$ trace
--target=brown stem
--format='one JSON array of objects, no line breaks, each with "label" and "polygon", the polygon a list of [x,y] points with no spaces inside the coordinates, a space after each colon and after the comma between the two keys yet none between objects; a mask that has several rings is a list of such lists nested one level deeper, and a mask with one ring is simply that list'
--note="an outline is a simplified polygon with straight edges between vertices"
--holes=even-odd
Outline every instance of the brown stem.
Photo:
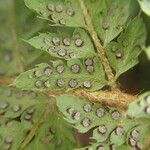
[{"label": "brown stem", "polygon": [[125,93],[116,91],[103,91],[93,92],[89,92],[83,89],[75,89],[77,90],[67,91],[44,91],[45,94],[52,95],[57,96],[55,95],[69,94],[77,96],[83,99],[86,99],[94,103],[96,102],[99,103],[103,104],[107,106],[116,108],[122,110],[126,110],[131,102],[132,102],[138,99],[138,96],[135,95],[135,96]]},{"label": "brown stem", "polygon": [[150,135],[148,138],[147,136],[146,143],[145,142],[144,146],[143,150],[149,150],[150,146]]},{"label": "brown stem", "polygon": [[10,85],[14,80],[16,78],[10,78],[4,77],[0,77],[0,86],[6,85]]},{"label": "brown stem", "polygon": [[[132,95],[119,91],[106,91],[89,92],[83,89],[73,89],[75,90],[67,91],[62,91],[64,90],[58,91],[52,91],[46,90],[40,91],[36,91],[34,92],[40,93],[44,93],[48,95],[53,96],[65,94],[72,94],[81,98],[86,99],[92,102],[95,102],[105,104],[107,106],[114,107],[120,109],[127,109],[130,103],[137,99],[139,97],[137,96]],[[16,79],[14,78],[2,78],[4,77],[0,78],[0,85],[9,85]]]},{"label": "brown stem", "polygon": [[115,91],[104,91],[92,92],[88,92],[84,90],[76,90],[75,89],[74,94],[82,98],[85,98],[92,102],[102,103],[103,104],[107,106],[117,108],[122,110],[126,110],[128,107],[130,103],[138,99],[138,96],[134,96],[126,93]]},{"label": "brown stem", "polygon": [[92,38],[95,45],[97,49],[98,53],[98,55],[103,65],[104,69],[109,81],[109,83],[112,89],[117,89],[116,79],[113,73],[108,60],[105,55],[105,53],[100,41],[98,37],[96,32],[95,32],[94,28],[90,14],[89,14],[87,9],[84,3],[84,0],[79,0],[80,5],[82,10],[85,17],[85,21],[87,26],[87,29]]}]

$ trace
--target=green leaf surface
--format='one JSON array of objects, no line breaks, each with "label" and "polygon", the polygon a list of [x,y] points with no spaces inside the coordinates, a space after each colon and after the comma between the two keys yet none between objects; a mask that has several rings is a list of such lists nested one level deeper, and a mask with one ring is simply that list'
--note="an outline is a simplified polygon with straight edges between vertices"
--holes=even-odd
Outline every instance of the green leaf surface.
[{"label": "green leaf surface", "polygon": [[[26,150],[35,149],[41,150],[46,149],[57,150],[55,149],[68,150],[75,148],[75,144],[73,136],[71,127],[65,122],[57,111],[58,110],[52,110],[51,108],[47,108],[48,104],[48,103],[52,105],[49,107],[55,107],[54,99],[43,94],[36,94],[32,92],[21,91],[4,86],[0,88],[0,121],[0,148],[4,149],[4,150],[11,147],[12,150],[19,150],[24,140],[27,136],[30,131],[31,130],[35,129],[36,125],[43,116],[45,112],[46,109],[51,109],[49,114],[45,120],[40,125],[37,129],[35,133],[35,138],[31,139],[31,141],[25,148]],[[65,129],[65,136],[63,133]]]},{"label": "green leaf surface", "polygon": [[138,1],[143,12],[147,14],[149,17],[150,15],[150,1],[148,0],[138,0]]},{"label": "green leaf surface", "polygon": [[[23,73],[18,76],[13,85],[22,90],[30,90],[30,92],[17,90],[17,89],[6,87],[0,87],[0,150],[12,149],[13,150],[19,150],[23,142],[26,150],[38,149],[39,150],[72,150],[75,146],[72,129],[65,121],[69,122],[71,125],[81,133],[85,133],[93,130],[90,145],[82,148],[88,150],[111,150],[115,149],[120,150],[127,150],[134,149],[143,150],[148,141],[150,129],[150,123],[149,119],[150,113],[150,92],[146,93],[140,96],[138,101],[133,102],[129,107],[128,111],[125,112],[96,103],[94,104],[75,96],[67,95],[56,96],[56,103],[60,114],[54,109],[55,105],[55,100],[43,94],[35,94],[33,91],[41,92],[46,90],[51,91],[66,91],[73,90],[77,88],[83,88],[88,91],[96,91],[101,89],[108,84],[102,65],[96,53],[96,46],[93,45],[97,39],[93,42],[94,32],[92,39],[86,29],[85,17],[81,8],[78,0],[25,0],[25,5],[40,15],[39,17],[49,21],[50,27],[47,33],[41,33],[48,28],[45,23],[35,19],[35,14],[27,10],[24,5],[22,0],[1,0],[0,3],[0,64],[0,75],[12,76],[24,71],[30,65],[35,67]],[[133,67],[138,63],[138,57],[144,47],[146,36],[145,27],[143,21],[138,14],[139,8],[138,2],[134,0],[84,0],[85,5],[92,20],[92,23],[99,37],[101,44],[106,52],[107,57],[115,75],[116,79],[122,74]],[[142,9],[149,15],[148,4],[145,10],[144,0],[139,0]],[[36,50],[21,41],[23,39],[30,39],[25,41],[40,51]],[[39,31],[39,35],[33,36]],[[39,56],[43,56],[38,60]],[[35,63],[40,65],[34,65]]]},{"label": "green leaf surface", "polygon": [[[119,124],[120,121],[123,122],[125,118],[124,119],[124,114],[115,109],[108,109],[108,108],[101,105],[95,104],[90,103],[85,100],[79,98],[75,96],[67,95],[64,95],[57,97],[57,105],[59,109],[64,115],[65,119],[72,124],[73,124],[74,127],[80,131],[78,132],[84,133],[96,126],[106,126],[109,131],[109,129],[111,130],[108,134],[108,136],[110,132],[116,128],[116,125]],[[85,126],[84,125],[83,121],[86,117],[87,118],[90,120],[89,125]],[[113,116],[115,115],[117,116],[114,120]],[[99,138],[97,138],[100,143],[101,139]],[[128,126],[130,125],[130,127],[132,123],[129,123]],[[95,134],[97,130],[98,129],[95,129]],[[96,136],[97,135],[93,136],[96,137]],[[111,129],[112,127],[112,130]]]},{"label": "green leaf surface", "polygon": [[62,29],[57,31],[56,33],[40,33],[39,36],[34,37],[26,41],[29,43],[29,44],[36,48],[49,53],[52,56],[61,59],[67,59],[67,60],[75,58],[83,58],[89,56],[94,56],[95,54],[95,50],[91,41],[91,40],[85,30],[78,28],[74,29],[73,28],[70,32],[68,31],[62,30]]},{"label": "green leaf surface", "polygon": [[[68,95],[57,96],[57,108],[58,106],[60,112],[62,112],[66,121],[72,124],[73,127],[77,129],[80,133],[84,133],[90,130],[90,129],[94,129],[93,132],[93,136],[90,138],[96,140],[88,147],[95,150],[99,147],[103,147],[107,149],[111,147],[115,147],[119,149],[121,149],[121,145],[124,145],[125,148],[129,149],[133,148],[134,146],[138,147],[142,149],[147,141],[148,134],[150,127],[150,122],[146,120],[142,119],[136,119],[131,118],[131,115],[124,113],[112,108],[108,108],[103,106],[99,104],[93,104],[77,97]],[[133,112],[138,110],[133,107],[131,108]],[[135,144],[133,147],[133,143],[133,139]],[[132,145],[128,143],[132,141]],[[139,117],[139,113],[137,111],[138,115]],[[142,130],[139,129],[142,128]]]},{"label": "green leaf surface", "polygon": [[[0,57],[0,75],[11,76],[15,75],[23,71],[24,66],[28,65],[41,55],[41,52],[37,52],[35,51],[21,40],[21,39],[26,38],[28,38],[32,36],[37,32],[41,30],[45,24],[45,23],[40,21],[35,18],[35,14],[28,10],[24,5],[24,1],[22,0],[1,0],[0,3],[0,52],[1,50]],[[9,69],[12,68],[14,69]]]},{"label": "green leaf surface", "polygon": [[[108,124],[111,122],[111,124],[115,126],[116,122],[116,120],[111,117],[111,114],[115,112],[115,110],[114,110],[111,112],[109,112],[109,110],[100,105],[96,104],[94,105],[86,101],[74,96],[68,95],[63,95],[58,97],[57,98],[57,105],[59,109],[64,115],[66,120],[72,124],[73,124],[74,127],[78,129],[79,132],[84,133],[96,126]],[[119,115],[121,115],[118,111]],[[120,119],[120,118],[121,117],[117,118]],[[87,121],[88,118],[89,121]],[[85,119],[86,117],[87,119]]]},{"label": "green leaf surface", "polygon": [[6,122],[6,124],[1,125],[0,128],[0,146],[1,150],[9,149],[11,148],[13,150],[18,150],[20,146],[23,141],[23,140],[27,133],[27,130],[24,129],[22,124],[19,122],[14,120],[12,121]]},{"label": "green leaf surface", "polygon": [[[99,127],[98,126],[95,130],[94,128],[93,135],[92,139],[96,140],[98,142],[102,142],[106,141],[113,130],[115,130],[116,126],[115,122],[114,124],[112,123],[106,125],[106,121],[105,124],[103,123],[100,124]],[[106,133],[102,133],[99,131],[103,130],[101,131],[105,130],[103,131],[107,130]]]},{"label": "green leaf surface", "polygon": [[[84,61],[76,59],[71,60],[66,62],[67,61],[54,61],[49,65],[45,63],[39,64],[37,67],[26,72],[21,74],[20,75],[15,81],[14,84],[19,88],[29,90],[61,90],[74,89],[79,87],[83,87],[87,89],[88,90],[94,91],[98,89],[100,89],[105,85],[107,84],[103,70],[101,65],[96,57],[92,58],[89,58]],[[91,62],[91,66],[95,69],[93,70],[92,68],[92,72],[88,72],[87,65],[86,67],[87,61],[87,60]]]},{"label": "green leaf surface", "polygon": [[138,57],[142,50],[142,48],[145,42],[146,34],[145,27],[141,18],[136,17],[133,21],[131,21],[124,32],[118,37],[117,42],[111,42],[106,48],[106,53],[111,66],[113,67],[116,72],[116,77],[119,77],[120,75],[136,65],[138,62]]},{"label": "green leaf surface", "polygon": [[[47,104],[48,99],[49,99],[46,95],[42,94],[36,94],[33,92],[29,92],[17,90],[9,87],[2,86],[0,88],[0,135],[1,140],[0,141],[0,146],[2,149],[10,149],[10,146],[12,150],[18,150],[20,147],[26,136],[32,127],[34,123],[36,123],[43,114],[44,111]],[[38,113],[38,118],[37,116]]]},{"label": "green leaf surface", "polygon": [[130,147],[126,145],[122,145],[118,147],[118,150],[130,150]]},{"label": "green leaf surface", "polygon": [[102,41],[103,42],[103,46],[106,47],[108,43],[114,39],[122,32],[128,21],[136,15],[138,11],[138,7],[136,2],[133,0],[114,0],[116,1],[110,0],[95,0],[94,2],[91,0],[87,0],[85,1],[87,8],[91,11],[89,11],[92,17],[92,20],[97,33]]},{"label": "green leaf surface", "polygon": [[145,51],[147,55],[147,57],[150,61],[150,47],[146,47],[148,48],[145,48]]},{"label": "green leaf surface", "polygon": [[79,1],[73,0],[67,0],[63,1],[55,0],[48,1],[50,0],[25,0],[25,2],[26,6],[33,10],[37,12],[41,18],[45,18],[43,19],[49,20],[54,24],[58,26],[63,26],[65,25],[71,27],[85,27],[84,17],[83,16],[82,11],[80,8],[79,10],[80,6],[78,2]]},{"label": "green leaf surface", "polygon": [[[122,31],[128,20],[137,14],[138,8],[137,4],[134,1],[130,0],[122,0],[124,1],[116,0],[118,1],[114,2],[111,0],[107,1],[103,0],[97,0],[93,2],[92,0],[86,0],[85,3],[88,10],[91,15],[95,28],[98,33],[104,44],[104,46],[112,40]],[[39,0],[35,0],[29,1],[31,0],[25,0],[26,5],[31,9],[37,12],[40,16],[40,17],[51,21],[51,24],[57,26],[81,27],[86,27],[84,19],[83,12],[79,3],[79,1],[71,0],[62,1],[56,0],[50,0],[52,1],[44,0],[45,1]],[[110,29],[106,31],[104,25],[108,26],[105,24],[109,24]]]},{"label": "green leaf surface", "polygon": [[111,142],[108,142],[104,143],[93,143],[89,146],[82,148],[74,149],[77,150],[88,150],[86,149],[91,150],[97,150],[99,148],[101,150],[101,149],[110,150],[114,149],[121,150],[131,150],[131,148],[129,146],[125,145],[117,146],[113,144],[109,143]]},{"label": "green leaf surface", "polygon": [[[88,148],[90,150],[97,150],[98,148],[101,149],[109,150],[111,148],[111,144],[109,143],[95,143],[91,144]],[[86,149],[87,148],[83,149],[86,150]]]},{"label": "green leaf surface", "polygon": [[[114,144],[118,146],[120,146],[125,143],[126,143],[127,138],[128,134],[132,128],[133,127],[134,127],[136,123],[131,121],[132,122],[126,123],[126,121],[123,122],[119,124],[120,125],[116,128],[117,129],[113,131],[110,136],[110,141]],[[119,133],[118,131],[120,130],[120,133],[123,133],[124,131],[124,134],[117,135],[117,131]],[[124,130],[121,130],[122,129]]]},{"label": "green leaf surface", "polygon": [[[55,113],[48,117],[44,123],[38,130],[38,131],[35,136],[35,137],[31,142],[25,149],[26,150],[34,149],[43,150],[48,150],[46,149],[55,150],[72,150],[75,146],[75,144],[72,131],[68,124],[63,120],[59,114]],[[64,133],[65,130],[65,135]]]},{"label": "green leaf surface", "polygon": [[132,103],[129,107],[128,112],[127,112],[130,117],[135,118],[145,118],[149,119],[150,117],[150,92],[146,92],[148,93],[145,93],[139,97],[139,100]]},{"label": "green leaf surface", "polygon": [[[111,65],[116,72],[116,77],[117,79],[120,75],[136,65],[138,62],[138,57],[141,51],[141,47],[145,44],[145,40],[146,34],[145,27],[142,20],[138,17],[130,21],[130,20],[136,16],[139,9],[136,1],[130,0],[124,0],[122,1],[118,0],[114,2],[111,0],[103,1],[105,0],[95,1],[88,0],[84,2],[90,14],[95,28],[99,36],[103,43],[103,46],[106,47],[106,52]],[[85,57],[91,55],[94,50],[93,46],[87,34],[83,32],[85,30],[78,29],[74,29],[74,32],[79,32],[88,41],[85,41],[85,45],[82,46],[80,50],[75,47],[71,45],[67,50],[59,43],[63,43],[63,36],[68,34],[62,32],[57,34],[57,40],[57,44],[53,45],[53,39],[48,37],[53,37],[53,34],[41,34],[37,37],[28,40],[28,43],[39,49],[50,52],[51,56],[60,58],[73,59],[69,57],[78,58]],[[67,13],[65,4],[69,2],[71,6],[75,1],[52,1],[50,2],[46,0],[44,1],[39,0],[37,1],[33,1],[25,0],[26,4],[29,8],[34,10],[40,14],[45,18],[48,18],[52,14],[57,14],[62,16]],[[117,42],[110,42],[115,39],[121,32],[121,34],[118,38]],[[77,22],[75,23],[76,27],[80,27]],[[74,39],[74,34],[69,37]],[[81,10],[80,6],[78,6],[78,10]],[[81,13],[81,17],[84,21],[84,17],[82,18],[82,11]],[[65,26],[71,26],[66,23]],[[79,4],[79,2],[77,1],[74,3]],[[58,24],[54,21],[55,26]],[[73,5],[72,9],[77,5]],[[113,53],[111,50],[113,46]],[[74,17],[72,15],[72,20]],[[57,21],[58,23],[58,18]]]},{"label": "green leaf surface", "polygon": [[43,94],[39,95],[34,93],[35,92],[26,92],[9,88],[7,87],[1,87],[0,90],[0,114],[5,114],[3,115],[7,118],[11,118],[13,119],[18,117],[23,114],[23,112],[27,110],[27,109],[31,109],[31,108],[36,106],[43,108],[48,99],[48,97]]}]

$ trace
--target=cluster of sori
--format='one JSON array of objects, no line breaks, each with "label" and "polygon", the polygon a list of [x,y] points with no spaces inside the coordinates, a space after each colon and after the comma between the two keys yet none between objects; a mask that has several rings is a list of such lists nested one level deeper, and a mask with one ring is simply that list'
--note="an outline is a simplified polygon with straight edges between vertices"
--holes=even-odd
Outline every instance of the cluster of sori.
[{"label": "cluster of sori", "polygon": [[[71,123],[79,132],[84,133],[85,133],[91,129],[93,129],[93,136],[90,138],[94,140],[94,142],[91,146],[87,147],[87,150],[103,150],[107,149],[114,150],[121,147],[122,146],[129,149],[142,150],[145,146],[145,140],[147,139],[148,135],[149,127],[149,123],[145,124],[143,121],[141,122],[142,117],[143,118],[149,118],[150,111],[150,93],[143,95],[139,98],[139,101],[134,102],[129,108],[127,112],[123,112],[116,109],[105,107],[101,105],[96,105],[80,99],[70,96],[63,96],[57,100],[57,105],[63,113],[67,121]],[[59,106],[62,105],[61,98],[63,102],[66,99],[64,98],[68,98],[71,102],[68,103],[63,106]],[[73,105],[76,100],[77,104]]]},{"label": "cluster of sori", "polygon": [[35,113],[35,108],[29,108],[25,113],[24,115],[23,113],[23,118],[28,121],[32,121],[31,120],[33,117],[34,111]]},{"label": "cluster of sori", "polygon": [[[136,102],[131,105],[130,105],[129,109],[130,108],[128,112],[128,116],[131,118],[139,118],[138,115],[140,115],[140,118],[148,118],[149,120],[150,115],[149,117],[150,113],[150,95],[149,93],[143,96],[141,96],[141,100]],[[136,111],[133,111],[134,110]]]},{"label": "cluster of sori", "polygon": [[[1,120],[0,124],[1,128],[0,133],[0,140],[1,138],[0,144],[2,149],[8,150],[12,149],[13,146],[14,148],[14,143],[16,143],[16,139],[14,139],[15,135],[11,135],[9,132],[13,132],[17,129],[14,129],[14,128],[16,124],[20,127],[21,126],[21,120],[28,121],[32,121],[29,123],[33,123],[32,120],[32,116],[34,115],[35,109],[36,108],[30,107],[30,104],[34,104],[38,101],[35,99],[39,96],[36,93],[32,92],[19,91],[11,88],[1,87],[0,92],[1,97],[2,97],[0,101],[0,110]],[[28,103],[31,103],[26,106],[24,105],[26,102]],[[3,129],[8,130],[8,132],[7,134]],[[20,125],[17,124],[19,124],[20,122]]]},{"label": "cluster of sori", "polygon": [[[60,64],[58,65],[54,68],[49,66],[45,68],[41,71],[41,70],[34,71],[32,77],[36,77],[37,79],[35,83],[35,86],[38,88],[51,88],[56,85],[60,88],[62,88],[67,85],[71,88],[76,88],[80,86],[82,86],[88,89],[92,87],[92,81],[85,78],[83,82],[84,83],[79,83],[80,79],[76,78],[75,76],[79,74],[81,72],[82,68],[80,65],[75,63],[76,64],[71,65],[70,69],[69,67],[67,68],[64,64]],[[85,66],[87,74],[89,74],[89,75],[94,72],[94,59],[92,58],[87,58],[84,62],[84,66]],[[72,75],[70,79],[68,81],[64,79],[63,78],[63,73],[65,74],[68,70],[68,74],[70,74]],[[56,81],[55,85],[51,82],[53,79],[53,77]],[[46,80],[43,81],[43,77],[45,77],[46,75]],[[57,80],[55,77],[56,75],[58,78]],[[67,84],[66,83],[67,81]]]},{"label": "cluster of sori", "polygon": [[[82,114],[83,113],[79,113],[81,112],[75,110],[75,108],[71,107],[67,108],[67,112],[73,120],[78,122],[79,121],[83,128],[84,127],[88,127],[92,126],[92,119],[89,117],[84,117],[83,119]],[[93,111],[96,116],[96,117],[101,118],[103,118],[106,114],[107,110],[106,109],[102,107],[98,108],[95,109],[93,105],[94,104],[89,104],[84,104],[83,107],[83,111],[86,113],[91,113]],[[106,126],[108,125],[100,125],[97,129],[97,134],[98,132],[99,136],[109,136],[109,135],[111,131],[112,133],[113,129],[110,131],[109,131],[107,127]],[[111,113],[111,117],[114,121],[120,119],[121,115],[121,113],[119,111],[115,110]],[[116,131],[116,135],[120,136],[124,135],[124,131],[123,127],[119,127],[119,126],[114,130]],[[101,144],[96,147],[96,150],[103,150],[106,148]],[[111,150],[115,149],[114,148],[114,145],[112,144],[109,145],[110,149]],[[87,149],[91,150],[95,150],[90,147],[90,148]]]},{"label": "cluster of sori", "polygon": [[[108,134],[110,134],[110,137],[114,134],[120,138],[120,139],[124,137],[126,137],[126,135],[129,134],[126,140],[126,144],[131,148],[135,149],[136,150],[142,150],[144,146],[140,140],[141,140],[140,137],[142,133],[141,134],[139,129],[131,129],[133,130],[128,133],[126,131],[126,129],[121,126],[117,126],[119,127],[116,127],[112,133],[109,133]],[[99,131],[96,131],[102,135],[100,136],[105,136],[107,134],[107,130],[109,129],[107,128],[103,125],[104,126],[99,126],[97,130]],[[104,146],[100,145],[96,150],[98,149],[99,150],[99,147],[104,149],[101,150],[105,149]],[[114,149],[112,150],[115,150],[115,146],[116,147],[114,144]]]},{"label": "cluster of sori", "polygon": [[[76,109],[72,107],[68,107],[70,108],[67,108],[66,112],[67,110],[67,112],[73,120],[77,121],[81,121],[80,122],[83,127],[87,127],[91,125],[92,123],[91,119],[87,117],[86,118],[82,118],[81,115],[81,113],[80,112],[75,110]],[[86,104],[83,106],[83,110],[85,113],[89,113],[93,111],[94,111],[96,116],[99,118],[101,118],[105,116],[106,110],[103,108],[97,108],[96,110],[92,108],[92,104]],[[111,113],[111,117],[113,120],[117,120],[120,119],[121,115],[120,112],[116,111],[114,111]],[[106,129],[105,125],[101,126],[99,128],[99,133],[107,133],[104,131],[107,131],[107,127]]]},{"label": "cluster of sori", "polygon": [[[79,34],[77,37],[76,35],[76,40],[75,38],[73,43],[70,38],[66,37],[65,37],[62,39],[61,39],[58,37],[52,37],[52,39],[44,38],[43,40],[44,44],[44,48],[46,43],[48,45],[46,46],[53,45],[53,46],[48,47],[47,51],[51,53],[51,52],[58,55],[58,57],[70,59],[68,58],[75,58],[76,55],[73,49],[71,52],[71,47],[69,50],[69,46],[75,46],[76,48],[80,48],[78,47],[82,48],[84,46],[84,42],[81,38]],[[65,48],[66,47],[68,48]]]},{"label": "cluster of sori", "polygon": [[[141,46],[139,45],[132,45],[132,48],[131,46],[128,41],[129,40],[123,39],[119,39],[118,43],[115,43],[111,45],[110,50],[114,55],[115,55],[116,59],[120,60],[121,58],[121,60],[126,57],[127,54],[125,54],[125,51],[128,51],[125,49],[131,49],[132,50],[133,48],[133,52],[140,52],[141,50]],[[132,56],[132,53],[131,54]]]},{"label": "cluster of sori", "polygon": [[[47,8],[49,11],[50,12],[49,19],[55,22],[57,22],[61,25],[65,25],[66,23],[65,17],[66,18],[68,17],[66,16],[71,17],[75,15],[75,11],[71,6],[67,8],[60,4],[57,5],[50,3],[48,5],[47,3]],[[64,14],[65,18],[61,17],[60,13],[61,15],[61,13],[65,14],[65,16]]]},{"label": "cluster of sori", "polygon": [[[36,123],[44,112],[45,104],[46,106],[48,98],[46,95],[42,94],[38,94],[34,92],[16,90],[15,88],[2,87],[0,89],[0,114],[1,118],[0,123],[0,149],[5,150],[11,150],[19,148],[24,139],[30,131],[34,123]],[[64,142],[62,136],[58,135],[58,126],[54,126],[57,121],[64,123],[58,116],[55,112],[54,115],[50,115],[47,119],[41,126],[38,131],[41,136],[39,136],[35,137],[31,145],[31,148],[34,142],[36,143],[34,140],[40,139],[39,144],[44,145],[46,141],[47,142],[47,146],[59,148],[63,146]],[[21,134],[18,136],[19,132]],[[30,148],[30,143],[29,146]]]},{"label": "cluster of sori", "polygon": [[[30,99],[34,102],[36,100],[37,94],[33,92],[28,93],[26,92],[19,91],[15,92],[9,88],[5,90],[3,95],[4,95],[3,99],[5,99],[4,101],[0,101],[0,113],[2,113],[2,114],[8,111],[8,109],[11,113],[12,112],[19,115],[16,116],[16,117],[20,115],[21,112],[22,114],[22,110],[23,112],[25,108],[22,103],[21,105],[21,100],[23,101],[27,99],[29,100]],[[29,120],[31,119],[34,112],[35,111],[34,108],[29,108],[31,109],[28,109],[25,116],[24,115],[24,119]],[[14,101],[16,101],[16,105],[15,103]],[[12,100],[13,98],[13,102]]]},{"label": "cluster of sori", "polygon": [[[143,144],[142,137],[143,131],[141,131],[142,127],[135,125],[133,128],[131,127],[130,126],[131,130],[130,129],[128,133],[126,133],[126,131],[123,127],[119,126],[115,129],[115,134],[119,136],[121,139],[121,136],[125,136],[127,135],[126,144],[130,146],[133,149],[138,150],[142,150],[144,146]],[[150,111],[150,95],[147,95],[143,97],[141,101],[135,102],[134,107],[135,110],[137,110],[136,113],[132,113],[134,112],[133,107],[131,107],[132,110],[131,111],[128,115],[129,118],[134,118],[139,117],[138,113],[140,113],[142,118],[148,117],[149,119]],[[105,135],[108,129],[105,127],[107,126],[102,125],[104,126],[99,126],[97,130],[99,131],[96,131],[104,135],[104,133]],[[105,148],[101,145],[97,147],[97,150],[104,150]],[[136,124],[136,122],[134,123]],[[135,108],[136,107],[138,108]]]},{"label": "cluster of sori", "polygon": [[147,95],[144,99],[143,101],[139,101],[139,105],[141,108],[139,109],[143,110],[144,113],[145,111],[146,115],[150,115],[150,95]]},{"label": "cluster of sori", "polygon": [[120,59],[123,58],[124,54],[124,51],[116,48],[116,46],[112,46],[111,51],[112,52],[113,52],[116,57],[116,58]]},{"label": "cluster of sori", "polygon": [[[105,150],[105,149],[111,150],[115,150],[116,149],[114,144],[111,144],[106,147],[108,148],[106,148],[102,145],[100,145],[95,149],[98,150]],[[87,149],[90,150],[92,150],[92,148]]]},{"label": "cluster of sori", "polygon": [[136,130],[134,130],[130,132],[130,136],[128,140],[129,145],[133,148],[138,150],[142,150],[143,149],[143,145],[140,141],[139,143],[140,131]]},{"label": "cluster of sori", "polygon": [[[6,150],[10,150],[11,148],[11,146],[13,142],[13,138],[10,136],[6,136],[4,140],[4,145],[5,143],[4,148]],[[7,126],[8,126],[8,125],[7,124]]]},{"label": "cluster of sori", "polygon": [[63,142],[63,140],[61,138],[57,137],[57,130],[55,127],[51,126],[47,128],[46,129],[46,135],[45,136],[47,137],[43,137],[47,139],[47,140],[47,142],[51,142],[51,140],[48,140],[49,138],[50,139],[55,136],[58,138],[56,138],[55,143],[55,147],[59,147],[58,148],[62,146]]}]

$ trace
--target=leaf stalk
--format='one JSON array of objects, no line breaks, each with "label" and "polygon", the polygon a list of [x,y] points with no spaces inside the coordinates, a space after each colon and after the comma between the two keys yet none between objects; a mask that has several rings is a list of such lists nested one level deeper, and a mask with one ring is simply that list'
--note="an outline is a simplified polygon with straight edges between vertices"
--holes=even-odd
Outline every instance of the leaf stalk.
[{"label": "leaf stalk", "polygon": [[111,67],[107,58],[105,55],[105,52],[103,47],[101,43],[95,30],[94,29],[93,22],[92,24],[92,19],[89,13],[88,14],[88,10],[85,5],[84,0],[79,0],[80,5],[84,15],[85,20],[87,27],[87,29],[89,33],[90,34],[96,48],[98,52],[98,55],[101,61],[103,66],[109,82],[109,84],[113,91],[114,90],[118,90],[117,83],[116,84],[116,79],[112,71]]}]

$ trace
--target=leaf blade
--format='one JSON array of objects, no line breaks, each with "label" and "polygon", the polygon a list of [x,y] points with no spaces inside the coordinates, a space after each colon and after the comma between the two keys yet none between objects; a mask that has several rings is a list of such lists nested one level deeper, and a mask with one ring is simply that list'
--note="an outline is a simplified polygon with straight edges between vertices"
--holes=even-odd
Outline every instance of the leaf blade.
[{"label": "leaf blade", "polygon": [[138,1],[143,12],[147,14],[149,17],[150,15],[150,2],[147,0],[138,0]]},{"label": "leaf blade", "polygon": [[[20,74],[14,82],[14,86],[15,85],[19,88],[26,90],[53,90],[51,91],[64,90],[62,91],[69,89],[69,90],[74,89],[81,87],[83,87],[90,91],[94,91],[98,89],[100,89],[108,83],[105,79],[105,75],[102,67],[98,60],[99,59],[95,57],[93,58],[88,58],[85,60],[81,60],[75,59],[68,61],[63,61],[59,60],[51,63],[50,65],[45,63],[40,64],[35,68],[28,71],[24,73]],[[92,71],[93,72],[89,73],[86,67],[85,63],[87,60],[91,62],[92,62]],[[47,70],[51,74],[47,75]],[[94,66],[94,71],[93,69]],[[100,76],[101,78],[98,77]]]},{"label": "leaf blade", "polygon": [[144,24],[143,23],[142,19],[141,19],[137,17],[132,21],[131,21],[127,28],[126,27],[125,33],[122,33],[117,40],[119,42],[112,42],[108,45],[106,49],[106,53],[111,65],[114,69],[116,72],[116,77],[117,79],[120,75],[136,65],[138,62],[138,57],[142,50],[141,50],[143,45],[145,42],[146,33]]}]

